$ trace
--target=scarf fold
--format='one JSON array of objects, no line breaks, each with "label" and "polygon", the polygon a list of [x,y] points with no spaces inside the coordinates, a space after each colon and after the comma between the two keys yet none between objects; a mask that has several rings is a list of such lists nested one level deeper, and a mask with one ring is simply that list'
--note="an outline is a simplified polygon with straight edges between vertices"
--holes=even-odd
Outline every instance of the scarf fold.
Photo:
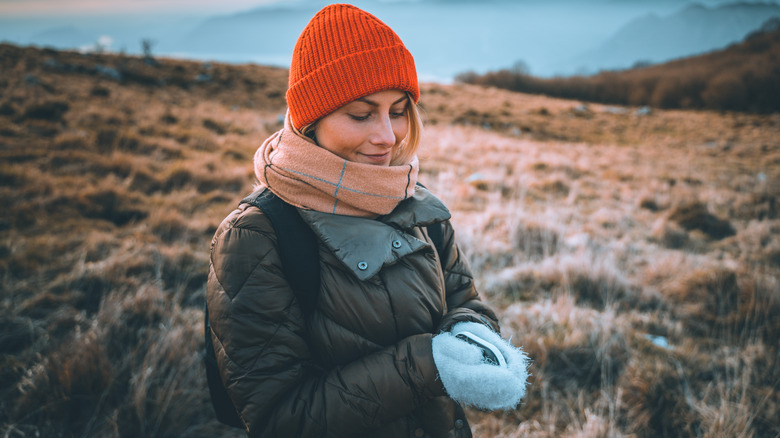
[{"label": "scarf fold", "polygon": [[361,217],[373,217],[388,214],[402,201],[414,195],[419,167],[416,155],[409,164],[385,167],[348,161],[317,145],[312,141],[295,133],[292,127],[289,112],[285,118],[284,128],[270,136],[257,150],[254,157],[254,170],[259,182],[286,202],[297,207],[328,213]]}]

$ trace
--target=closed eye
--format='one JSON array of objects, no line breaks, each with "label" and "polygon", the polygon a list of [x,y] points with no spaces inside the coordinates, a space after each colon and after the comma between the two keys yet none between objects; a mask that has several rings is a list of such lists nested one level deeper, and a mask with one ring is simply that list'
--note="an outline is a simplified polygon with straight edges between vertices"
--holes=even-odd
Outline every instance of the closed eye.
[{"label": "closed eye", "polygon": [[364,115],[359,115],[349,114],[349,117],[356,121],[363,121],[367,120],[370,116],[371,114],[369,113]]},{"label": "closed eye", "polygon": [[403,108],[398,109],[394,110],[391,110],[390,115],[395,118],[402,117],[406,115],[408,105],[404,105]]}]

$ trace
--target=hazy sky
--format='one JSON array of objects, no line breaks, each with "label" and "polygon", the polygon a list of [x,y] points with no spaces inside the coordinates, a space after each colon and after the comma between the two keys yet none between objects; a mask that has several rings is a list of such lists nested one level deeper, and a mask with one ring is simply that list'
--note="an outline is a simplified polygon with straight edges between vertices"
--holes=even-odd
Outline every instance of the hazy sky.
[{"label": "hazy sky", "polygon": [[[295,3],[326,3],[325,1],[309,0],[0,0],[0,17],[6,18],[15,17],[31,17],[73,15],[112,15],[120,13],[139,14],[157,13],[168,14],[172,13],[197,15],[206,14],[230,14],[266,4]],[[646,0],[612,0],[615,5],[638,3],[650,3]],[[678,4],[688,3],[688,0],[656,0],[655,3]],[[705,3],[709,4],[722,2],[718,0],[698,0],[699,3]],[[519,3],[524,2],[528,3],[541,2],[546,0],[514,0]],[[377,0],[389,3],[420,0]],[[576,3],[587,4],[588,0],[580,0]],[[486,6],[491,2],[486,0]]]},{"label": "hazy sky", "polygon": [[[469,70],[483,71],[505,67],[522,60],[535,75],[579,72],[593,60],[583,60],[587,53],[597,48],[632,19],[652,13],[661,16],[671,14],[693,2],[713,5],[737,0],[341,0],[355,4],[375,14],[394,28],[419,59],[419,73],[435,79],[448,78],[458,72]],[[141,40],[153,41],[155,54],[192,59],[203,59],[226,62],[249,62],[286,66],[297,35],[317,8],[333,1],[323,0],[0,0],[0,41],[15,44],[93,50],[98,43],[102,50],[137,53],[141,50]],[[283,13],[275,7],[262,14],[240,14],[263,6],[280,5],[293,6]],[[254,24],[247,24],[242,17],[250,17]]]},{"label": "hazy sky", "polygon": [[19,17],[62,15],[110,15],[118,13],[136,13],[140,14],[155,12],[163,13],[184,12],[198,14],[231,13],[248,9],[268,3],[279,3],[281,0],[0,0],[0,16],[6,18],[14,16]]}]

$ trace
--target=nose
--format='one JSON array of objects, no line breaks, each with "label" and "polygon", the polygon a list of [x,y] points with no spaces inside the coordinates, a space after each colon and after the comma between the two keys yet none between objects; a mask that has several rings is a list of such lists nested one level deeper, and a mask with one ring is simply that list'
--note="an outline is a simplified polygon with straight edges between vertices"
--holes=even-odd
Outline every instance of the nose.
[{"label": "nose", "polygon": [[370,139],[371,143],[378,146],[389,147],[395,146],[396,140],[391,121],[389,116],[378,117],[377,120],[374,131]]}]

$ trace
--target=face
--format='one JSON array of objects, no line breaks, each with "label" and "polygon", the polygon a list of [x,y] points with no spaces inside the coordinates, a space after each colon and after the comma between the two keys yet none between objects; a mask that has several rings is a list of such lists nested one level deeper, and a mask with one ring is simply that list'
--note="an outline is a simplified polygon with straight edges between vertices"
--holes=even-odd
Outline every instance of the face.
[{"label": "face", "polygon": [[409,123],[406,110],[410,103],[406,93],[399,90],[386,90],[362,97],[349,103],[320,119],[316,124],[314,130],[316,141],[323,148],[348,161],[383,166],[389,166],[392,157],[407,133]]}]

